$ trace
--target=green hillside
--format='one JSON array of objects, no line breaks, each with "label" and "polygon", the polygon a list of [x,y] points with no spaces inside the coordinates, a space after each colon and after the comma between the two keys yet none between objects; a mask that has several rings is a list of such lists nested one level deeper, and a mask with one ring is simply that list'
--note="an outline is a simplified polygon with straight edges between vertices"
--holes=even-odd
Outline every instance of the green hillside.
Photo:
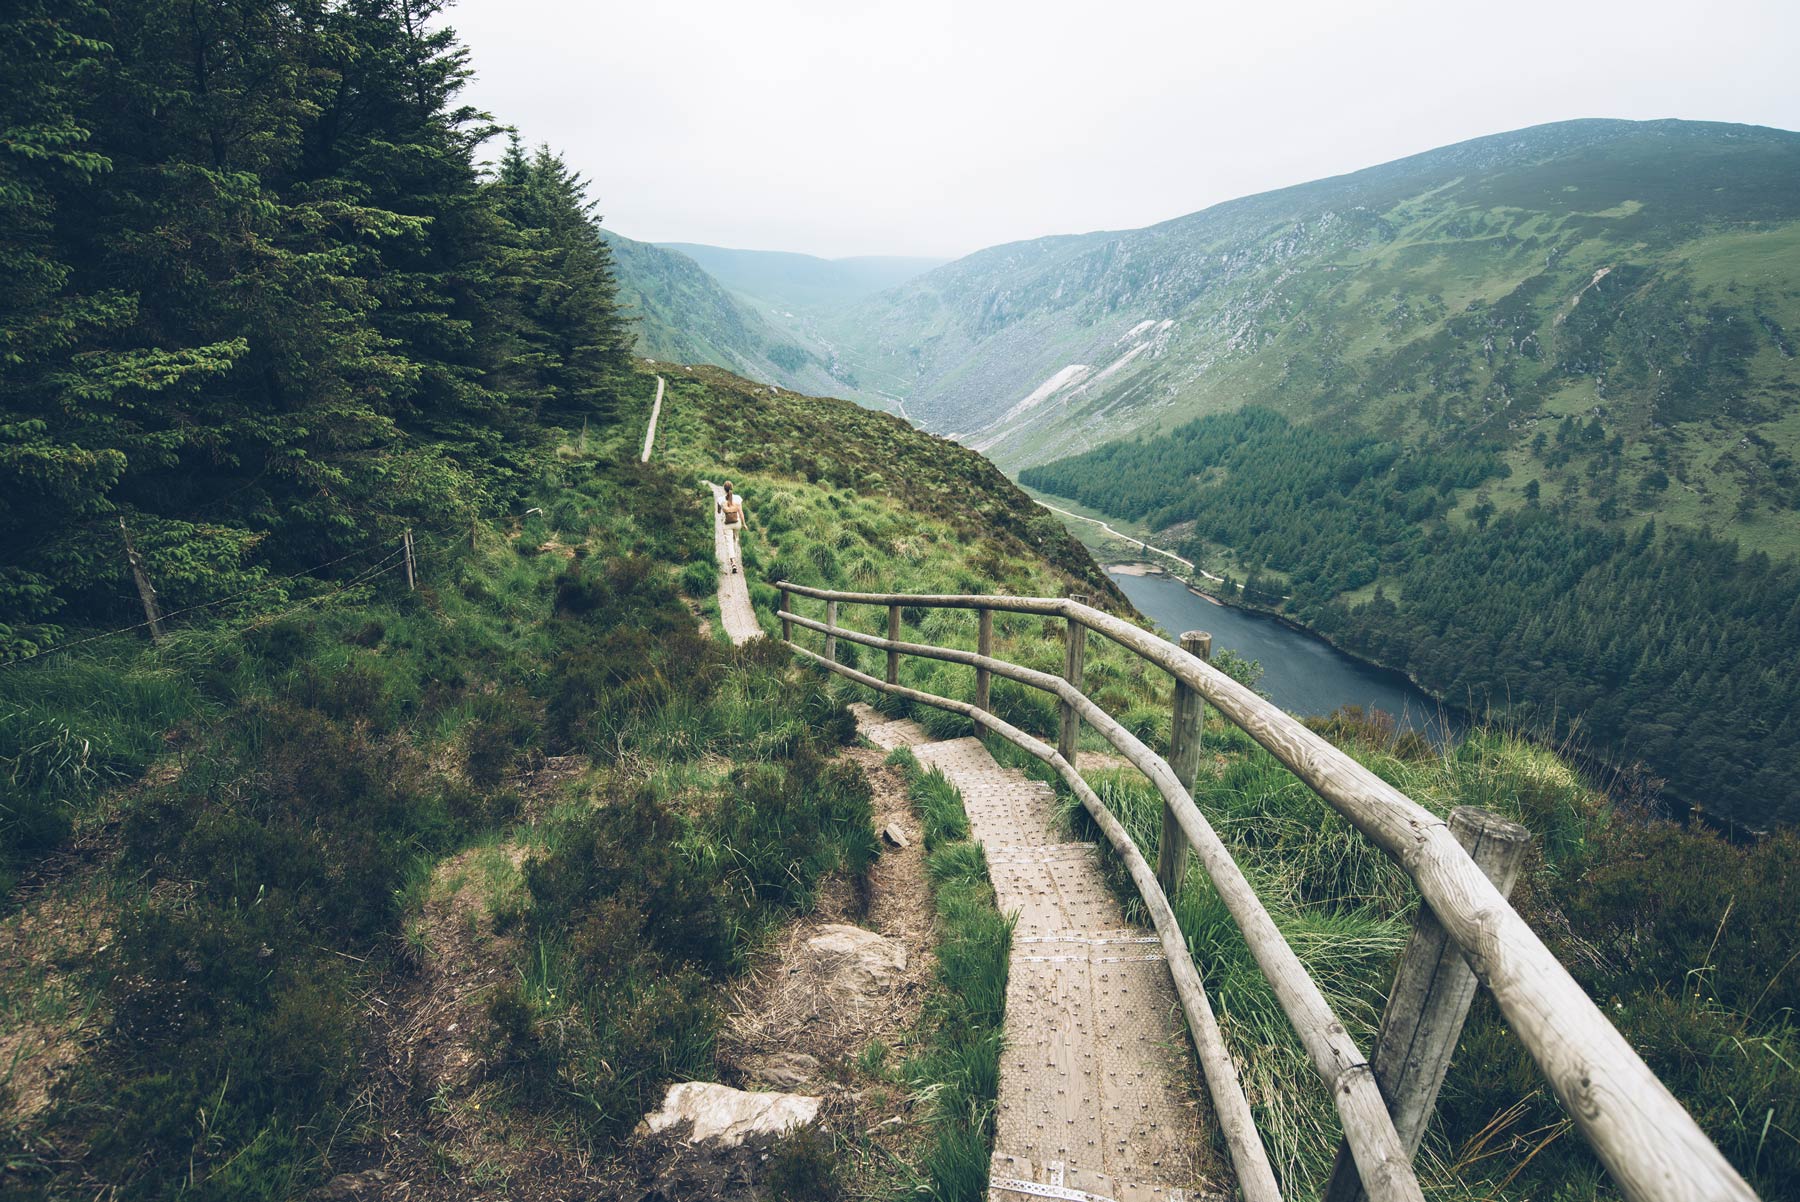
[{"label": "green hillside", "polygon": [[728,289],[747,298],[760,307],[784,310],[789,319],[853,302],[904,283],[946,262],[942,259],[898,256],[859,256],[831,259],[796,253],[732,249],[701,244],[672,242],[658,244],[688,256]]},{"label": "green hillside", "polygon": [[[1484,138],[1332,179],[1234,201],[1146,229],[993,248],[940,269],[843,316],[839,354],[852,369],[900,395],[927,428],[956,432],[1012,468],[1128,434],[1165,432],[1194,417],[1262,403],[1298,420],[1344,423],[1426,448],[1476,439],[1500,449],[1515,472],[1492,490],[1497,508],[1517,507],[1530,480],[1573,496],[1583,514],[1633,508],[1690,526],[1732,527],[1748,544],[1780,550],[1798,545],[1794,331],[1800,308],[1800,135],[1777,130],[1687,122],[1576,121]],[[1584,458],[1557,457],[1532,444],[1570,415],[1623,440],[1622,455],[1596,490],[1583,478]]]},{"label": "green hillside", "polygon": [[[850,402],[787,393],[722,370],[633,361],[612,257],[583,182],[553,152],[507,148],[491,172],[476,165],[492,121],[458,104],[465,58],[432,3],[307,6],[26,0],[0,16],[0,263],[0,615],[0,1197],[23,1202],[300,1202],[352,1198],[475,1200],[706,1196],[679,1174],[697,1169],[731,1201],[987,1197],[1008,933],[957,797],[929,777],[910,781],[925,858],[895,892],[923,964],[890,998],[892,1044],[833,1020],[811,1081],[830,1101],[815,1125],[723,1156],[634,1133],[672,1082],[733,1079],[732,1026],[801,921],[825,912],[862,921],[880,892],[874,803],[892,768],[855,743],[854,688],[809,668],[771,638],[733,646],[718,621],[710,480],[731,475],[750,507],[743,556],[764,630],[774,630],[769,580],[1091,598],[1130,613],[1080,545],[977,453]],[[1800,975],[1790,971],[1797,836],[1741,845],[1635,815],[1594,791],[1550,749],[1486,731],[1443,753],[1352,712],[1318,727],[1427,806],[1489,805],[1529,824],[1539,840],[1514,893],[1520,908],[1726,1154],[1771,1199],[1800,1181]],[[1418,898],[1400,870],[1215,712],[1194,790],[1354,1036],[1367,1046]],[[1420,1165],[1433,1198],[1610,1200],[1613,1191],[1495,1008],[1474,1010]],[[1339,1133],[1332,1105],[1196,860],[1176,899],[1290,1197],[1306,1196],[1327,1170]],[[1109,644],[1087,659],[1086,689],[1152,746],[1168,748],[1171,683],[1165,673]],[[1053,673],[1063,662],[1061,622],[1003,613],[992,622],[996,655]],[[1146,846],[1160,824],[1160,798],[1096,755],[1083,766]],[[1389,452],[1317,431],[1307,448],[1348,496]],[[1059,725],[1049,696],[998,679],[995,711],[1042,738]],[[902,638],[972,644],[970,615],[905,605]],[[909,658],[906,683],[966,697],[970,668]],[[638,459],[658,372],[668,381],[654,458]],[[939,736],[966,734],[966,718],[915,712]],[[1403,491],[1422,506],[1455,490],[1437,478]],[[1251,412],[1260,437],[1280,438],[1283,418]],[[1257,667],[1221,654],[1219,666],[1253,685]]]},{"label": "green hillside", "polygon": [[833,391],[834,381],[823,358],[794,335],[776,328],[750,303],[732,296],[715,277],[684,253],[603,231],[602,236],[612,251],[622,303],[635,332],[635,349],[639,354],[663,363],[717,365],[759,380],[809,392]]},{"label": "green hillside", "polygon": [[1253,592],[1293,595],[1287,612],[1354,649],[1409,672],[1450,701],[1575,733],[1605,759],[1645,763],[1673,799],[1755,827],[1800,816],[1800,732],[1787,721],[1800,699],[1776,665],[1795,656],[1793,556],[1800,552],[1800,374],[1791,332],[1800,318],[1800,134],[1694,122],[1579,121],[1482,138],[1358,172],[1216,206],[1151,228],[1000,246],[938,269],[845,315],[841,359],[905,398],[909,415],[990,454],[1034,487],[1161,530],[1190,557],[1283,583]]}]

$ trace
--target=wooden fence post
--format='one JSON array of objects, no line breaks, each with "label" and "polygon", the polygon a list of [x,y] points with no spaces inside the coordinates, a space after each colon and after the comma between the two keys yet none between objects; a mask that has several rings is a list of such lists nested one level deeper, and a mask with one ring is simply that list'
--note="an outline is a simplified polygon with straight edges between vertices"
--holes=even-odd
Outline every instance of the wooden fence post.
[{"label": "wooden fence post", "polygon": [[119,522],[129,565],[143,608],[153,643],[160,643],[163,639],[160,611],[157,602],[157,594],[148,577],[133,544],[122,514]]},{"label": "wooden fence post", "polygon": [[[979,610],[978,654],[991,659],[993,636],[993,611],[985,607]],[[991,691],[992,673],[988,669],[977,667],[975,706],[984,711],[991,711]]]},{"label": "wooden fence post", "polygon": [[[1083,681],[1087,626],[1070,617],[1066,625],[1064,678],[1077,690],[1082,689]],[[1080,720],[1074,706],[1062,701],[1060,708],[1058,752],[1072,767],[1076,762]],[[1071,594],[1068,600],[1085,604],[1088,599],[1085,594]]]},{"label": "wooden fence post", "polygon": [[[891,643],[899,640],[901,626],[901,610],[899,605],[889,605],[888,610],[888,623],[887,638]],[[898,675],[899,653],[891,648],[887,651],[886,670],[886,683],[891,684],[898,684]]]},{"label": "wooden fence post", "polygon": [[[778,613],[784,613],[791,612],[790,605],[790,596],[786,588],[778,588],[778,600],[777,609]],[[781,620],[782,641],[786,643],[792,643],[792,625],[790,620],[784,617]]]},{"label": "wooden fence post", "polygon": [[[1478,985],[1458,945],[1451,940],[1428,906],[1421,901],[1410,940],[1402,956],[1372,1056],[1372,1067],[1406,1154],[1415,1157]],[[1528,829],[1489,811],[1474,807],[1459,807],[1451,812],[1448,828],[1503,897],[1511,892],[1532,837]],[[1323,1202],[1358,1202],[1366,1196],[1346,1143],[1341,1144]]]},{"label": "wooden fence post", "polygon": [[[839,602],[831,599],[827,604],[826,623],[829,628],[835,629],[838,623],[838,616]],[[837,662],[837,641],[835,635],[827,633],[825,640],[825,652],[827,659],[833,662]]]},{"label": "wooden fence post", "polygon": [[409,590],[414,590],[416,586],[413,536],[411,529],[407,528],[403,533],[405,571]]},{"label": "wooden fence post", "polygon": [[[1205,707],[1201,694],[1177,678],[1174,689],[1169,765],[1182,787],[1191,793],[1202,756]],[[1165,800],[1159,846],[1157,876],[1165,895],[1173,902],[1186,873],[1189,848],[1172,807]],[[1210,662],[1212,637],[1208,632],[1190,631],[1181,635],[1181,649]]]}]

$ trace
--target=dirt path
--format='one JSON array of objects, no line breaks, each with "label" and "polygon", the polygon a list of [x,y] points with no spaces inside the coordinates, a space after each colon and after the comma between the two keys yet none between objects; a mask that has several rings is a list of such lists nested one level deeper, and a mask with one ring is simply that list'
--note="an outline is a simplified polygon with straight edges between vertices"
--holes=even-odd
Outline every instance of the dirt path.
[{"label": "dirt path", "polygon": [[1232,1195],[1230,1177],[1206,1133],[1212,1125],[1162,952],[1153,932],[1128,926],[1101,872],[1096,845],[1067,840],[1049,787],[998,765],[978,739],[927,742],[899,723],[885,723],[870,739],[911,745],[921,765],[941,771],[962,793],[974,836],[985,848],[1000,908],[1018,915],[1006,996],[1006,1049],[1001,1066],[997,1129],[990,1169],[990,1196],[999,1199],[1090,1195],[1125,1202]]},{"label": "dirt path", "polygon": [[[862,890],[839,878],[827,884],[813,910],[794,922],[733,991],[731,1016],[720,1041],[720,1064],[739,1087],[825,1092],[827,1117],[839,1130],[867,1132],[910,1107],[904,1092],[846,1088],[858,1076],[879,1078],[870,1049],[877,1048],[892,1068],[906,1056],[932,978],[934,909],[925,874],[923,847],[902,771],[886,765],[882,751],[853,747],[841,755],[861,767],[873,787],[874,822],[878,830],[893,823],[909,839],[907,848],[885,842]],[[860,997],[829,996],[829,985],[819,979],[816,953],[808,949],[821,930],[848,925],[871,931],[904,951],[905,967]]]},{"label": "dirt path", "polygon": [[[858,764],[871,784],[874,826],[898,828],[907,846],[886,840],[862,887],[839,875],[824,882],[815,904],[758,953],[730,991],[717,1051],[720,1082],[738,1089],[792,1093],[823,1099],[818,1120],[827,1137],[844,1199],[891,1196],[896,1166],[912,1163],[929,1140],[930,1099],[908,1086],[903,1067],[926,1023],[922,1013],[935,976],[935,908],[926,875],[923,842],[902,770],[885,764],[886,751],[857,747],[840,752],[841,758]],[[651,1199],[715,1202],[763,1202],[772,1196],[761,1184],[768,1153],[752,1143],[730,1152],[692,1146],[651,1136],[633,1144],[611,1170],[613,1179],[593,1196],[601,1202],[646,1202]],[[848,927],[878,938],[872,973],[838,952]]]},{"label": "dirt path", "polygon": [[[517,978],[519,933],[495,921],[496,907],[522,904],[521,867],[530,850],[521,842],[499,842],[466,849],[436,865],[420,911],[403,933],[415,971],[388,975],[360,999],[374,1036],[367,1056],[368,1100],[378,1144],[309,1196],[322,1201],[429,1198],[460,1202],[504,1197],[515,1202],[543,1202],[590,1194],[605,1178],[583,1141],[564,1139],[526,1111],[503,1105],[504,1085],[491,1071],[489,1006],[496,991]],[[564,784],[579,777],[590,766],[585,756],[558,756],[518,779],[528,822],[554,802]]]},{"label": "dirt path", "polygon": [[721,509],[724,494],[721,485],[711,484],[715,505],[715,552],[719,565],[718,604],[724,629],[734,644],[741,645],[754,638],[762,637],[763,632],[753,610],[739,556],[733,552],[731,535],[725,527]]},{"label": "dirt path", "polygon": [[1150,545],[1144,540],[1117,530],[1109,524],[1101,520],[1087,517],[1040,500],[1036,502],[1043,507],[1061,515],[1097,525],[1110,534],[1123,540],[1137,543],[1147,551],[1169,558],[1197,572],[1206,579],[1221,583],[1223,578],[1198,568],[1194,562],[1165,549]]}]

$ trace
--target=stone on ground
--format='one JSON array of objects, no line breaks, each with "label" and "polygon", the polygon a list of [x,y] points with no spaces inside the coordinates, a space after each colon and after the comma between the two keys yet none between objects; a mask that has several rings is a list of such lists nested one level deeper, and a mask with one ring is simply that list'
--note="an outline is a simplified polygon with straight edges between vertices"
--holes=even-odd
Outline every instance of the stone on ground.
[{"label": "stone on ground", "polygon": [[818,1057],[803,1052],[787,1051],[758,1055],[747,1060],[743,1066],[747,1075],[756,1082],[778,1089],[795,1090],[810,1084],[821,1072]]},{"label": "stone on ground", "polygon": [[867,998],[884,992],[904,973],[907,963],[905,947],[899,942],[862,928],[843,924],[826,924],[807,940],[806,947],[815,958],[823,988],[834,998]]},{"label": "stone on ground", "polygon": [[752,1136],[778,1136],[815,1121],[822,1101],[819,1097],[770,1092],[746,1092],[715,1083],[689,1082],[670,1086],[661,1110],[645,1116],[644,1124],[650,1134],[687,1127],[686,1142],[724,1148],[736,1147]]}]

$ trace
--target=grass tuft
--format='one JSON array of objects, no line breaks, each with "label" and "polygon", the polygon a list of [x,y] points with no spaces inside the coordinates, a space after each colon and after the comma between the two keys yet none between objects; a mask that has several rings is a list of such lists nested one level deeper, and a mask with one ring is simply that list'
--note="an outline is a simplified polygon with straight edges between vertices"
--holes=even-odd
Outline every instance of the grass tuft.
[{"label": "grass tuft", "polygon": [[925,1010],[930,1033],[926,1049],[908,1061],[904,1071],[915,1095],[930,1105],[932,1141],[924,1157],[928,1196],[941,1202],[975,1202],[986,1197],[995,1114],[1012,922],[998,911],[982,848],[968,839],[969,828],[959,792],[938,772],[922,773],[908,755],[909,791],[926,832],[927,869],[939,918],[937,987]]}]

